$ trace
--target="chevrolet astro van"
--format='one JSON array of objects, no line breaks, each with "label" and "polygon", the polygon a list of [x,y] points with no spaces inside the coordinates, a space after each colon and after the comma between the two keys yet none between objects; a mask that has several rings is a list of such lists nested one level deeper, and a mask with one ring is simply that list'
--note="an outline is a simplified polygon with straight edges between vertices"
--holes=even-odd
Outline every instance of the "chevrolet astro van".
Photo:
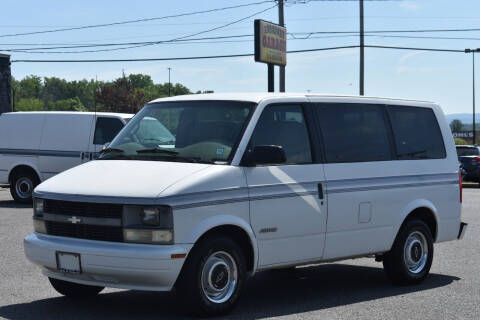
[{"label": "chevrolet astro van", "polygon": [[69,297],[82,298],[96,295],[105,287],[160,291],[169,291],[174,288],[187,299],[189,308],[202,314],[215,315],[227,312],[236,304],[248,278],[261,270],[280,268],[360,257],[373,257],[382,262],[387,276],[396,284],[417,284],[428,275],[432,262],[435,243],[462,238],[467,226],[461,220],[462,191],[457,156],[451,132],[439,106],[428,102],[377,98],[300,94],[250,93],[193,95],[159,99],[147,104],[119,133],[99,158],[64,172],[40,184],[34,191],[34,232],[24,239],[26,257],[39,266],[58,292]]}]

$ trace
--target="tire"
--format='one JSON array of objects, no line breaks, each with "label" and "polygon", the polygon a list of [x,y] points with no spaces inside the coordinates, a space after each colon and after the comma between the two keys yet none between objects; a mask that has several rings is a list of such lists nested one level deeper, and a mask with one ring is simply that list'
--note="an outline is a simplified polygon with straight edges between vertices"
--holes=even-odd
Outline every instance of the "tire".
[{"label": "tire", "polygon": [[32,199],[32,194],[35,187],[39,184],[39,180],[36,174],[26,171],[20,171],[15,173],[12,179],[10,186],[10,192],[15,201],[21,203],[31,203]]},{"label": "tire", "polygon": [[245,284],[247,275],[245,257],[243,252],[238,244],[234,241],[224,236],[218,236],[205,239],[195,246],[189,255],[182,270],[177,287],[178,291],[181,296],[188,304],[190,313],[201,316],[214,316],[226,314],[234,308],[238,301]]},{"label": "tire", "polygon": [[432,234],[429,228],[423,221],[417,219],[407,220],[400,230],[396,238],[391,251],[385,254],[383,262],[384,270],[391,281],[395,284],[406,285],[417,284],[423,281],[427,276],[430,270],[432,264],[434,251]]},{"label": "tire", "polygon": [[67,297],[81,299],[93,297],[99,294],[104,288],[104,287],[85,285],[69,282],[52,278],[49,277],[49,280],[54,289],[59,293]]}]

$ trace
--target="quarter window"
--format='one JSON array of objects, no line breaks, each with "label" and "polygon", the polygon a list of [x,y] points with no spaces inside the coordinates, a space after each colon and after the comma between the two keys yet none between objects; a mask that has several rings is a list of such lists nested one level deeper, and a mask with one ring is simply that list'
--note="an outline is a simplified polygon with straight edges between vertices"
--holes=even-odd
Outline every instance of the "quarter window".
[{"label": "quarter window", "polygon": [[286,155],[286,160],[287,164],[293,164],[312,163],[312,158],[309,137],[307,127],[301,106],[297,105],[276,105],[274,106],[267,106],[263,111],[257,123],[249,144],[249,149],[253,150],[255,146],[266,145],[276,145],[282,147]]},{"label": "quarter window", "polygon": [[376,105],[350,104],[328,104],[320,106],[319,111],[320,124],[325,146],[326,162],[331,163],[375,161],[386,161],[392,159],[391,144],[390,146],[389,135],[382,106]]},{"label": "quarter window", "polygon": [[124,125],[120,119],[114,118],[101,117],[97,118],[95,131],[94,138],[94,144],[98,145],[102,145],[108,142],[111,142],[118,132],[122,129]]},{"label": "quarter window", "polygon": [[431,159],[445,158],[446,154],[443,140],[438,123],[432,110],[428,108],[401,106],[388,106],[388,110],[394,134],[397,156],[398,160]]}]

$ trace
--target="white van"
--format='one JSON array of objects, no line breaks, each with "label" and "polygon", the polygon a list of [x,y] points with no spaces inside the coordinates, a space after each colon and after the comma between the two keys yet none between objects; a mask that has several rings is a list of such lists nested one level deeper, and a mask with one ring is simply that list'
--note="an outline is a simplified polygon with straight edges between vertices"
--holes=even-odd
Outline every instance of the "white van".
[{"label": "white van", "polygon": [[34,188],[39,183],[65,170],[90,160],[100,151],[105,143],[111,141],[133,115],[129,114],[109,113],[73,112],[16,112],[0,114],[0,184],[10,184],[10,190],[14,199],[19,202],[29,202]]},{"label": "white van", "polygon": [[262,270],[369,256],[383,262],[386,273],[395,283],[412,284],[421,282],[428,274],[432,263],[434,243],[461,239],[467,226],[461,222],[462,191],[455,148],[451,132],[442,112],[437,105],[426,102],[377,98],[295,94],[250,93],[197,95],[160,99],[147,104],[128,124],[96,160],[62,173],[38,186],[34,194],[34,233],[25,237],[24,246],[27,259],[40,266],[58,293],[73,297],[95,296],[105,287],[160,291],[168,291],[175,287],[184,295],[190,309],[210,315],[227,312],[235,305],[248,277]]}]

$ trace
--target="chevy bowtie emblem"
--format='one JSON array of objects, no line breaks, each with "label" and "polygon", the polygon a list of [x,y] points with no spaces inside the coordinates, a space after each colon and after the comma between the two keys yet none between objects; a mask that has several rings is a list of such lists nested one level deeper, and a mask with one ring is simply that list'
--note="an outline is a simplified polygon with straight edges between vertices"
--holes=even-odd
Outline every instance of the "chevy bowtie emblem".
[{"label": "chevy bowtie emblem", "polygon": [[67,219],[67,220],[74,224],[81,222],[82,220],[76,217],[77,216],[73,216]]}]

